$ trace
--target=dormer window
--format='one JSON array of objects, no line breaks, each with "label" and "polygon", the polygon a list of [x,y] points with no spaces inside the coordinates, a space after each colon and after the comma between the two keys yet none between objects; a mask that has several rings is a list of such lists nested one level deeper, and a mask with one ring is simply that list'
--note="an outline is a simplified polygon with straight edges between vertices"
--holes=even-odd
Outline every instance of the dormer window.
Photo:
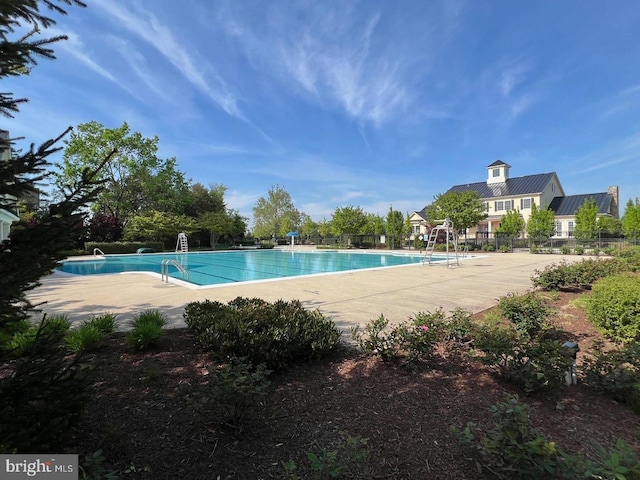
[{"label": "dormer window", "polygon": [[499,177],[500,175],[500,169],[496,168],[494,168],[493,171],[493,177]]}]

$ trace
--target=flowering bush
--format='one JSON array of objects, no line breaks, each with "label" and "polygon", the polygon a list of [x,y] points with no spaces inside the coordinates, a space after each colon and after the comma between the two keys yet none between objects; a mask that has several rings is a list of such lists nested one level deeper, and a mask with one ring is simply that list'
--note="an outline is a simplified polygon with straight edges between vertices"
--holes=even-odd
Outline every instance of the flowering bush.
[{"label": "flowering bush", "polygon": [[412,364],[416,362],[427,360],[432,356],[435,345],[444,338],[447,323],[447,319],[442,309],[438,309],[434,312],[421,312],[403,322],[389,328],[389,321],[382,315],[377,319],[370,322],[361,330],[359,326],[353,327],[351,331],[352,337],[358,344],[363,353],[378,355],[385,361],[392,360],[399,361],[404,364]]}]

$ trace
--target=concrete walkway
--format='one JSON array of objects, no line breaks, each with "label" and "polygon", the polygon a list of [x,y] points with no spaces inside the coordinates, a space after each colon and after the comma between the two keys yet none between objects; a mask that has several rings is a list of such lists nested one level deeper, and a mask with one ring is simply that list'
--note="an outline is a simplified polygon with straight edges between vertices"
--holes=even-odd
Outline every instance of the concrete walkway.
[{"label": "concrete walkway", "polygon": [[583,257],[521,253],[492,253],[461,260],[460,266],[448,268],[444,265],[415,265],[255,283],[229,285],[192,289],[173,283],[162,283],[159,276],[137,273],[89,276],[77,276],[55,273],[42,279],[42,285],[28,294],[34,304],[47,302],[39,308],[50,314],[66,314],[74,322],[88,320],[91,316],[108,312],[117,314],[123,329],[134,315],[148,309],[160,309],[169,317],[169,327],[184,327],[182,314],[187,303],[206,299],[227,302],[238,296],[263,298],[268,301],[298,299],[309,309],[317,308],[335,321],[338,327],[346,331],[355,324],[363,325],[383,313],[392,322],[401,321],[414,314],[423,311],[433,311],[441,307],[447,312],[459,307],[474,313],[495,305],[500,297],[510,292],[523,293],[532,287],[531,276],[536,269],[541,270],[548,264],[560,262],[563,258],[569,261],[579,260]]}]

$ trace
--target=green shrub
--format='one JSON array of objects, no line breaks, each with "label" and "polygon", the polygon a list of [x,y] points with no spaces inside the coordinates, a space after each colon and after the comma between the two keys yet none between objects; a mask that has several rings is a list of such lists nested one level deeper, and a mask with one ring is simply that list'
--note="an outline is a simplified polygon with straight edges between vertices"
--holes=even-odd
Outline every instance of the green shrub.
[{"label": "green shrub", "polygon": [[558,394],[565,385],[565,372],[569,370],[573,363],[573,359],[559,341],[540,335],[534,338],[521,335],[515,327],[498,325],[485,327],[478,330],[474,342],[475,347],[484,354],[481,358],[482,362],[490,367],[495,373],[522,389],[526,394],[530,394],[542,391],[552,394]]},{"label": "green shrub", "polygon": [[472,319],[472,314],[459,307],[458,307],[452,311],[444,323],[442,331],[442,339],[459,343],[468,342],[472,337],[476,329],[475,325]]},{"label": "green shrub", "polygon": [[484,471],[493,478],[509,480],[550,479],[600,479],[623,480],[640,479],[640,465],[636,451],[620,439],[608,450],[596,443],[599,458],[594,461],[566,453],[553,442],[548,440],[539,430],[532,427],[528,407],[518,401],[517,397],[506,394],[504,401],[491,406],[490,411],[494,419],[494,427],[484,432],[473,422],[468,423],[462,433],[462,439],[472,448],[479,471]]},{"label": "green shrub", "polygon": [[617,341],[628,342],[640,339],[640,277],[636,274],[628,274],[626,275],[617,275],[602,279],[594,285],[587,307],[587,314],[590,321],[606,335]]},{"label": "green shrub", "polygon": [[482,250],[488,252],[492,252],[496,249],[495,248],[492,244],[486,243],[488,244],[483,245]]},{"label": "green shrub", "polygon": [[136,350],[142,350],[154,345],[162,336],[164,332],[163,328],[166,323],[166,317],[158,310],[148,310],[135,316],[132,324],[132,328],[127,337],[127,343]]},{"label": "green shrub", "polygon": [[79,326],[78,328],[71,331],[66,335],[65,340],[70,350],[75,353],[85,352],[96,348],[101,344],[104,339],[105,335],[100,331],[98,327],[87,322]]},{"label": "green shrub", "polygon": [[599,279],[627,270],[625,263],[615,258],[608,258],[606,259],[584,259],[580,262],[568,263],[564,260],[558,264],[552,264],[545,267],[543,271],[535,270],[532,276],[532,281],[533,285],[547,291],[565,288],[573,288],[588,289]]},{"label": "green shrub", "polygon": [[566,245],[562,245],[560,248],[560,253],[564,255],[568,255],[570,252],[570,248]]},{"label": "green shrub", "polygon": [[34,342],[39,331],[50,332],[58,332],[63,334],[70,329],[71,323],[66,315],[55,315],[47,316],[45,315],[41,323],[36,325],[27,320],[20,322],[13,326],[14,333],[7,342],[6,347],[12,351],[13,355],[19,356],[24,355]]},{"label": "green shrub", "polygon": [[468,423],[462,433],[463,440],[472,447],[476,455],[476,461],[479,469],[491,474],[500,479],[527,480],[537,478],[548,478],[549,474],[554,471],[558,460],[558,451],[555,443],[547,440],[540,431],[532,427],[527,406],[519,402],[517,396],[505,395],[505,401],[492,405],[489,409],[495,421],[495,427],[485,432],[479,431],[476,424],[472,422]]},{"label": "green shrub", "polygon": [[93,254],[95,248],[97,248],[105,254],[123,254],[136,253],[139,248],[149,248],[161,252],[164,248],[163,242],[153,241],[149,241],[147,242],[86,242],[84,247],[86,252]]},{"label": "green shrub", "polygon": [[585,357],[581,368],[583,375],[583,383],[592,388],[604,392],[616,400],[628,405],[636,411],[640,413],[640,346],[636,343],[631,343],[619,349],[604,352],[601,342],[595,344],[592,350]]},{"label": "green shrub", "polygon": [[98,348],[102,343],[106,336],[114,332],[116,325],[116,315],[109,313],[93,317],[91,320],[84,322],[77,328],[68,332],[66,336],[65,340],[70,350],[75,353],[86,352]]},{"label": "green shrub", "polygon": [[72,439],[76,425],[89,394],[91,381],[89,368],[81,362],[81,356],[70,356],[63,340],[64,332],[57,329],[47,329],[43,320],[37,330],[33,341],[23,354],[14,361],[0,365],[0,396],[2,403],[0,410],[0,453],[52,453],[64,451]]},{"label": "green shrub", "polygon": [[584,253],[584,247],[580,246],[576,246],[575,248],[574,246],[574,253],[577,255],[583,255]]},{"label": "green shrub", "polygon": [[102,334],[107,335],[112,333],[116,330],[117,322],[117,317],[114,313],[106,313],[93,317],[89,322],[90,324],[95,326]]},{"label": "green shrub", "polygon": [[498,306],[503,317],[513,323],[518,331],[529,336],[534,336],[544,328],[551,311],[542,297],[534,292],[521,295],[517,295],[512,293],[500,298]]},{"label": "green shrub", "polygon": [[289,364],[298,360],[309,361],[319,359],[333,349],[338,344],[341,334],[332,320],[326,319],[319,310],[306,310],[298,300],[287,302],[282,299],[270,304],[262,299],[238,297],[227,304],[208,301],[191,303],[186,306],[184,316],[186,324],[194,333],[196,339],[205,349],[210,350],[220,358],[238,357],[253,365],[264,364],[271,370],[281,370]]},{"label": "green shrub", "polygon": [[221,367],[216,366],[208,368],[208,384],[205,395],[201,398],[206,416],[212,412],[221,409],[223,415],[228,422],[235,426],[240,425],[242,417],[248,407],[257,405],[266,395],[270,382],[267,377],[271,372],[262,364],[255,367],[236,359],[232,359],[230,363]]},{"label": "green shrub", "polygon": [[435,312],[421,312],[405,321],[394,325],[391,329],[387,329],[389,322],[383,315],[367,324],[362,332],[358,326],[351,328],[351,335],[363,352],[369,355],[379,355],[384,361],[393,360],[406,364],[412,364],[416,362],[429,359],[432,355],[434,346],[442,339],[445,331],[446,316],[440,308]]},{"label": "green shrub", "polygon": [[510,247],[506,245],[501,245],[500,248],[500,252],[505,253],[507,253],[511,251]]},{"label": "green shrub", "polygon": [[292,459],[282,463],[286,473],[285,478],[295,480],[302,478],[322,480],[335,478],[364,479],[371,479],[373,474],[371,464],[369,460],[370,453],[367,447],[367,440],[359,437],[353,437],[341,431],[341,438],[334,450],[321,450],[317,453],[313,452],[307,453],[307,461],[309,465],[309,473],[301,478],[298,474],[298,467]]}]

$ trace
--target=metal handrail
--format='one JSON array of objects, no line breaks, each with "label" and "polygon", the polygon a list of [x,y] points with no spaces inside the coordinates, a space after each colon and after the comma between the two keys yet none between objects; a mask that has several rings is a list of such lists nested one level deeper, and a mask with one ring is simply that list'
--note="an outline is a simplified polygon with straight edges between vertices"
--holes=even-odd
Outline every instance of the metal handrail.
[{"label": "metal handrail", "polygon": [[189,280],[189,272],[184,267],[184,266],[174,259],[166,259],[161,262],[161,281],[165,282],[165,277],[168,284],[169,280],[169,266],[171,265],[175,267],[181,274],[183,280]]},{"label": "metal handrail", "polygon": [[102,252],[99,248],[95,247],[97,248],[94,248],[93,253],[94,256],[97,256],[97,253],[95,252],[99,252],[101,254],[99,255],[105,256],[104,252]]}]

